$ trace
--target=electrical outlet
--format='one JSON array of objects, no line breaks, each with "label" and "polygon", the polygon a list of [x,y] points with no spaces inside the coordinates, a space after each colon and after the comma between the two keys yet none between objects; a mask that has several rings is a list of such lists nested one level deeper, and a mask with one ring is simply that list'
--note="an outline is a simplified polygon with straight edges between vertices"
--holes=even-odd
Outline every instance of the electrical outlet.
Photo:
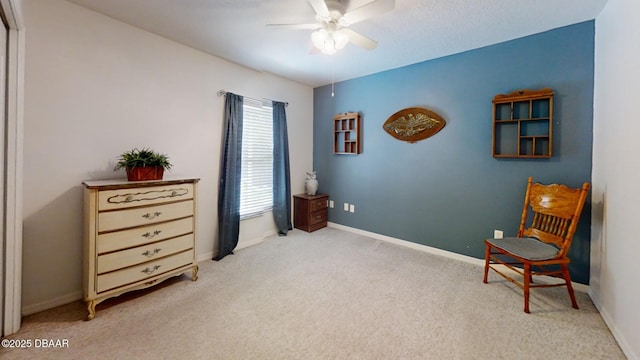
[{"label": "electrical outlet", "polygon": [[503,237],[503,231],[501,230],[494,230],[494,238],[497,239],[502,239]]},{"label": "electrical outlet", "polygon": [[343,207],[344,211],[349,211],[349,205],[348,203],[344,203]]},{"label": "electrical outlet", "polygon": [[329,200],[329,208],[334,208],[334,202],[333,200]]},{"label": "electrical outlet", "polygon": [[350,212],[353,213],[355,212],[355,206],[354,204],[350,204],[349,209]]}]

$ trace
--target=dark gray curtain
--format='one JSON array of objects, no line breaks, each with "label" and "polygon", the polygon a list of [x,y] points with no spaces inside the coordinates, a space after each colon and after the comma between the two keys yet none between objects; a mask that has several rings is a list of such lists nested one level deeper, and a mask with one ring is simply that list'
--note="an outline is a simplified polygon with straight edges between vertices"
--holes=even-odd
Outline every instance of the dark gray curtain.
[{"label": "dark gray curtain", "polygon": [[240,205],[241,176],[242,135],[243,113],[243,96],[227,93],[225,99],[225,105],[223,143],[218,196],[218,235],[219,242],[218,253],[214,260],[220,260],[229,254],[233,254],[233,250],[237,246],[239,233],[240,215],[239,211]]},{"label": "dark gray curtain", "polygon": [[288,231],[292,230],[291,213],[291,195],[290,176],[289,153],[285,107],[284,103],[274,101],[272,105],[273,109],[273,190],[273,209],[272,211],[279,235],[286,236]]}]

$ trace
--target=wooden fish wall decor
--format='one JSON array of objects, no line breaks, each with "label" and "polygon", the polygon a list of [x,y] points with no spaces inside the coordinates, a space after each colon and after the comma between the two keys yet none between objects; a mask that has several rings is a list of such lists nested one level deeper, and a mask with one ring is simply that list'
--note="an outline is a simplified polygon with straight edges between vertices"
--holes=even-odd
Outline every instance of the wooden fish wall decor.
[{"label": "wooden fish wall decor", "polygon": [[383,125],[383,129],[390,135],[398,140],[405,141],[412,143],[425,139],[434,135],[445,126],[446,122],[440,115],[426,108],[414,107],[401,110],[389,117]]}]

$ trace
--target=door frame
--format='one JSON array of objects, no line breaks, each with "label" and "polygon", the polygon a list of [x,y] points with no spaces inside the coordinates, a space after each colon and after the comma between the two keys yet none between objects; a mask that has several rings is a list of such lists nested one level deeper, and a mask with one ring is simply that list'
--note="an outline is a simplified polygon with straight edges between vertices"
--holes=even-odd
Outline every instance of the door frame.
[{"label": "door frame", "polygon": [[24,23],[22,13],[22,0],[0,0],[0,5],[7,21],[8,32],[7,37],[7,71],[6,75],[7,83],[6,95],[5,156],[4,191],[5,195],[3,207],[5,211],[2,241],[4,242],[4,269],[1,269],[0,274],[4,279],[0,284],[4,282],[4,298],[2,304],[2,321],[1,328],[3,337],[12,334],[19,330],[21,323],[22,273],[22,235],[23,213],[22,209],[23,193],[23,132],[25,41]]}]

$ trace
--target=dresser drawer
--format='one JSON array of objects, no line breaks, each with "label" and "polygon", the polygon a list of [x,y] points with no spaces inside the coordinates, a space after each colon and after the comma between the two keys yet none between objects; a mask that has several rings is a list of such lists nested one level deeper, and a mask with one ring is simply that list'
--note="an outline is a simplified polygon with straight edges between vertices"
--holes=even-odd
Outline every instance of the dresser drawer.
[{"label": "dresser drawer", "polygon": [[121,229],[150,224],[171,220],[183,217],[192,216],[194,208],[192,200],[182,202],[138,208],[127,209],[123,210],[102,212],[98,214],[98,232],[102,232]]},{"label": "dresser drawer", "polygon": [[125,285],[144,280],[184,266],[189,265],[194,263],[194,254],[193,249],[167,257],[120,270],[97,276],[97,292],[99,293]]},{"label": "dresser drawer", "polygon": [[186,184],[179,184],[163,186],[136,188],[109,190],[100,191],[98,201],[98,211],[151,205],[182,200],[193,199],[193,184]]},{"label": "dresser drawer", "polygon": [[97,272],[99,275],[108,272],[135,265],[158,258],[164,257],[176,253],[193,248],[194,240],[193,234],[188,234],[180,237],[167,240],[120,251],[98,256],[97,266],[98,266]]},{"label": "dresser drawer", "polygon": [[126,230],[101,234],[97,238],[97,253],[101,254],[142,245],[190,233],[193,231],[194,221],[192,217],[183,219]]}]

